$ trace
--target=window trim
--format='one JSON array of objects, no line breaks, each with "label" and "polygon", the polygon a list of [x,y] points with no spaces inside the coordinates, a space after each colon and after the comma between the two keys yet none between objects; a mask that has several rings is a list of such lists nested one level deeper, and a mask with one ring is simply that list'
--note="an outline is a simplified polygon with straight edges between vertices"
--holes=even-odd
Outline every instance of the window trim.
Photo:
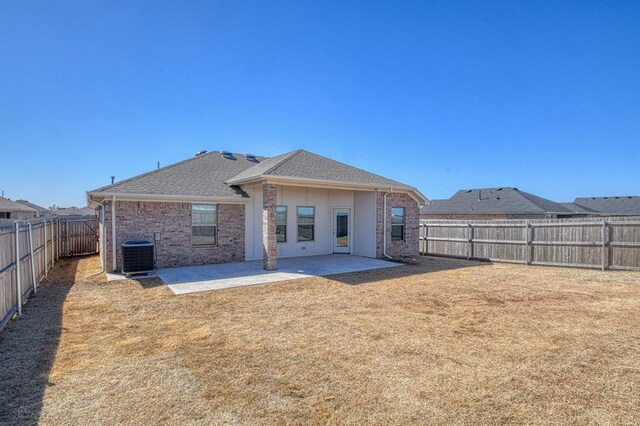
[{"label": "window trim", "polygon": [[[404,207],[391,207],[391,241],[405,241],[406,216],[406,208]],[[395,224],[393,223],[394,213],[393,214],[394,209],[402,209],[403,213],[402,214],[402,224]],[[402,227],[402,237],[400,238],[394,237],[393,227],[395,226],[398,227],[398,226]]]},{"label": "window trim", "polygon": [[[219,229],[218,224],[218,220],[219,204],[192,203],[191,204],[191,248],[201,248],[214,247],[218,246],[218,233]],[[198,225],[201,226],[213,226],[215,229],[215,237],[214,243],[200,244],[194,244],[193,237],[193,231],[194,227],[193,220],[193,210],[194,206],[215,206],[215,221],[213,225]]]},{"label": "window trim", "polygon": [[[276,243],[278,244],[287,243],[288,223],[288,206],[286,205],[276,205]],[[284,208],[285,218],[285,220],[284,225],[280,224],[280,225],[278,223],[278,208]],[[282,241],[278,241],[277,238],[278,238],[277,229],[278,226],[283,226],[284,226],[285,230],[284,235],[284,240]]]},{"label": "window trim", "polygon": [[[314,206],[296,206],[296,238],[297,242],[302,243],[315,242],[315,227],[316,211],[316,207]],[[300,240],[299,225],[300,227],[299,218],[300,218],[299,211],[300,208],[312,208],[313,210],[313,238],[309,240]]]}]

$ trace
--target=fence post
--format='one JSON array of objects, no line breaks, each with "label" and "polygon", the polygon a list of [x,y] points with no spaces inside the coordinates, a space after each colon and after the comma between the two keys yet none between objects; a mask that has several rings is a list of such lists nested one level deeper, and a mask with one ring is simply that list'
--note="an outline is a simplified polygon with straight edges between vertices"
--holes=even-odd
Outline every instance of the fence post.
[{"label": "fence post", "polygon": [[530,242],[531,244],[530,237],[530,224],[528,220],[526,220],[525,223],[525,265],[529,265],[530,263]]},{"label": "fence post", "polygon": [[18,316],[22,316],[22,293],[21,282],[20,263],[20,259],[19,238],[20,240],[19,231],[20,233],[19,227],[19,223],[17,220],[15,223],[15,243],[16,265],[17,291],[18,311]]},{"label": "fence post", "polygon": [[53,218],[51,221],[51,247],[52,257],[51,255],[52,261],[52,269],[55,265],[55,240],[53,222]]},{"label": "fence post", "polygon": [[467,237],[468,241],[467,252],[467,260],[470,260],[473,256],[473,244],[474,230],[472,225],[469,221],[469,223],[467,223]]},{"label": "fence post", "polygon": [[607,223],[605,219],[602,223],[601,234],[601,270],[604,271],[607,267],[607,253],[606,244],[607,246],[606,235]]},{"label": "fence post", "polygon": [[35,270],[33,245],[32,232],[32,225],[30,222],[28,225],[29,247],[30,254],[31,270],[33,285],[33,289],[35,295],[37,291],[36,288],[37,286]]},{"label": "fence post", "polygon": [[48,273],[48,268],[47,247],[47,236],[46,219],[43,223],[44,241],[44,268],[45,278],[47,277]]}]

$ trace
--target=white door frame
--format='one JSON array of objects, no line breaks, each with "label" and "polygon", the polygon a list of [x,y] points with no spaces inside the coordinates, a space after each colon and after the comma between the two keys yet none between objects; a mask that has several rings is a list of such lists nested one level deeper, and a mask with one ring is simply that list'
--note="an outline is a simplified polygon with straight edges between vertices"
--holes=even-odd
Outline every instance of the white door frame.
[{"label": "white door frame", "polygon": [[[331,225],[332,233],[332,239],[331,241],[332,253],[337,253],[350,254],[352,251],[353,238],[352,213],[352,209],[349,207],[332,207],[332,227]],[[346,211],[348,215],[348,231],[347,229],[348,236],[347,243],[347,247],[338,247],[336,243],[336,221],[337,213],[341,211]]]}]

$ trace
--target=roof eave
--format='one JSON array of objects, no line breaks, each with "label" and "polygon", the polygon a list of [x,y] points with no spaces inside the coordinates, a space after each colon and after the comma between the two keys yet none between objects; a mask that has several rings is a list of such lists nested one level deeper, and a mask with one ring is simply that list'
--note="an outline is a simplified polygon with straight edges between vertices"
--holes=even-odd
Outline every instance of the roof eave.
[{"label": "roof eave", "polygon": [[89,207],[96,208],[107,199],[111,199],[115,196],[118,201],[141,201],[164,202],[208,202],[236,204],[243,203],[247,203],[249,199],[246,197],[212,196],[192,195],[151,194],[137,193],[102,192],[91,191],[87,193],[87,199]]}]

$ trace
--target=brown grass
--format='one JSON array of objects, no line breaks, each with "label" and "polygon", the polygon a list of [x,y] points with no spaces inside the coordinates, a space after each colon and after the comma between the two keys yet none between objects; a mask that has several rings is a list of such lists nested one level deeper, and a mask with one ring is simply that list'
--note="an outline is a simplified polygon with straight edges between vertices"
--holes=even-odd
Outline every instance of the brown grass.
[{"label": "brown grass", "polygon": [[13,323],[0,341],[0,421],[49,424],[258,423],[458,423],[640,423],[640,274],[493,264],[425,258],[416,265],[324,278],[314,278],[176,297],[157,280],[105,282],[103,277],[82,278],[96,268],[96,258],[63,261],[35,299],[30,300],[21,319]]}]

